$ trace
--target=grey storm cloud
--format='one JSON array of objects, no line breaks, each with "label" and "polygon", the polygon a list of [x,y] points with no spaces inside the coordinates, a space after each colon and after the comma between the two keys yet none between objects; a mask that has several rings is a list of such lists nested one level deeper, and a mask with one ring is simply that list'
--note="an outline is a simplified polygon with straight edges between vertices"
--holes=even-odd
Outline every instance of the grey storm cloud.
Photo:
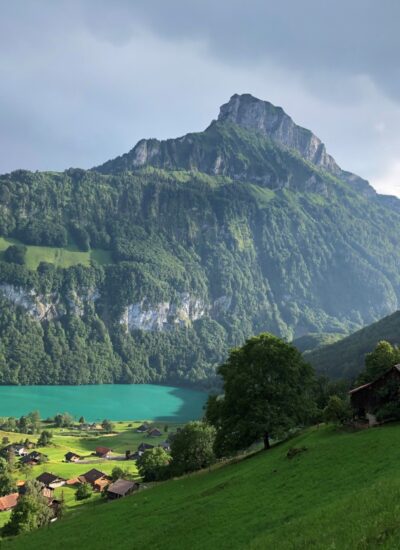
[{"label": "grey storm cloud", "polygon": [[0,0],[0,173],[21,167],[31,169],[63,169],[71,165],[89,167],[128,150],[141,137],[173,137],[189,131],[202,130],[218,113],[218,107],[234,93],[248,92],[281,105],[298,122],[310,128],[322,138],[342,166],[372,180],[373,184],[383,192],[400,194],[400,66],[398,62],[400,3],[396,0],[311,0],[249,1],[119,0],[72,0],[66,1]]}]

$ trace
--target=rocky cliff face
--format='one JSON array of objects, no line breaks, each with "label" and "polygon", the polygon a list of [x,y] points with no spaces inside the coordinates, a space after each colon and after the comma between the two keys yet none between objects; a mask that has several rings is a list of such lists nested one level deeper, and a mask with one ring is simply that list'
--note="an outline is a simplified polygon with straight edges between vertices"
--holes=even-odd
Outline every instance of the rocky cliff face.
[{"label": "rocky cliff face", "polygon": [[[284,173],[279,179],[267,162],[268,152],[263,146],[259,148],[258,155],[246,163],[240,162],[243,151],[243,142],[236,151],[234,142],[222,149],[220,145],[226,127],[232,125],[252,135],[257,135],[288,151],[296,151],[308,162],[347,182],[358,192],[371,199],[377,199],[377,194],[367,181],[354,174],[341,169],[332,156],[328,154],[322,141],[309,130],[296,124],[282,108],[256,98],[249,94],[234,94],[227,103],[221,106],[218,118],[203,133],[191,133],[179,138],[160,141],[156,139],[143,139],[129,152],[100,166],[95,169],[106,174],[136,169],[146,166],[152,166],[165,169],[179,169],[199,171],[214,175],[221,175],[265,185],[274,189],[293,186]],[[283,158],[282,163],[287,164]]]},{"label": "rocky cliff face", "polygon": [[249,94],[234,94],[229,102],[221,106],[218,121],[234,123],[247,130],[259,132],[263,136],[268,138],[288,148],[298,151],[304,159],[331,172],[336,173],[340,170],[334,159],[326,151],[325,144],[309,130],[296,125],[291,118],[281,107],[277,107],[270,103],[256,98]]}]

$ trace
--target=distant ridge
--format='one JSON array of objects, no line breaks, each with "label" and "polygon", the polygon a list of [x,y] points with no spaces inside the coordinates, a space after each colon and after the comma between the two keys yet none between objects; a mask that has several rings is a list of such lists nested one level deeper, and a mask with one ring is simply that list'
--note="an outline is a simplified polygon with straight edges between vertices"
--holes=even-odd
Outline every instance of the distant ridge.
[{"label": "distant ridge", "polygon": [[365,355],[373,350],[379,341],[385,340],[394,345],[400,345],[400,310],[334,343],[319,347],[312,351],[304,353],[306,358],[318,371],[335,378],[345,378],[350,379],[356,377],[364,367]]}]

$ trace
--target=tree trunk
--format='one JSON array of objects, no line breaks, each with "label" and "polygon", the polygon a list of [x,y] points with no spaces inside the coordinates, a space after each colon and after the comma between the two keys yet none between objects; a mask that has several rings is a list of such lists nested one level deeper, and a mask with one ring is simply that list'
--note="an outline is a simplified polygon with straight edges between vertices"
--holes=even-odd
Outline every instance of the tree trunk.
[{"label": "tree trunk", "polygon": [[264,450],[266,450],[270,449],[269,434],[266,430],[264,433]]}]

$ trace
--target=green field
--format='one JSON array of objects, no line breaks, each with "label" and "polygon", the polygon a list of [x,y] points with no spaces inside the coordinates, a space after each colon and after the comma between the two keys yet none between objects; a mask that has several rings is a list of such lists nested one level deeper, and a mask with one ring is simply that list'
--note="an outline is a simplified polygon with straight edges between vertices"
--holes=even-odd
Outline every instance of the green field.
[{"label": "green field", "polygon": [[[26,245],[27,250],[26,257],[26,266],[28,269],[35,270],[41,262],[46,262],[54,264],[58,267],[65,268],[80,264],[86,266],[90,266],[91,260],[101,265],[111,263],[111,255],[109,251],[97,249],[86,252],[79,251],[76,247],[71,246],[66,248]],[[0,260],[1,258],[1,253],[5,251],[11,244],[21,244],[17,240],[0,237]]]},{"label": "green field", "polygon": [[[331,427],[314,428],[266,453],[261,452],[239,462],[164,483],[117,502],[97,505],[70,515],[48,528],[2,543],[5,549],[31,548],[90,549],[107,548],[110,543],[126,548],[185,549],[296,549],[394,549],[400,547],[400,471],[400,425],[349,433],[338,431]],[[304,446],[308,449],[290,460],[286,456],[288,448]]]},{"label": "green field", "polygon": [[[85,432],[72,431],[68,429],[50,428],[53,434],[52,445],[37,449],[48,456],[48,462],[21,471],[17,469],[14,473],[15,480],[24,480],[38,477],[43,472],[49,472],[67,479],[75,478],[93,468],[99,469],[106,474],[111,474],[114,467],[118,466],[129,471],[134,478],[139,478],[135,461],[99,459],[90,454],[99,446],[106,446],[112,449],[112,457],[124,455],[126,450],[135,451],[141,442],[145,442],[156,445],[167,438],[167,431],[162,437],[150,438],[145,434],[135,433],[140,422],[119,422],[114,424],[114,432],[110,434],[93,434]],[[63,486],[55,490],[56,496],[65,498],[67,516],[78,507],[89,509],[101,504],[103,500],[99,493],[94,493],[89,500],[76,502],[75,497],[76,486]],[[68,451],[72,451],[91,462],[89,463],[70,463],[64,462],[64,456]],[[10,442],[19,442],[27,437],[23,434],[0,431],[0,441],[6,436]],[[9,520],[10,512],[0,513],[0,528]],[[180,425],[174,424],[168,424],[168,431],[174,431]],[[166,424],[153,424],[163,432]],[[29,436],[31,441],[36,442],[37,436]],[[49,429],[45,424],[43,428]]]}]

